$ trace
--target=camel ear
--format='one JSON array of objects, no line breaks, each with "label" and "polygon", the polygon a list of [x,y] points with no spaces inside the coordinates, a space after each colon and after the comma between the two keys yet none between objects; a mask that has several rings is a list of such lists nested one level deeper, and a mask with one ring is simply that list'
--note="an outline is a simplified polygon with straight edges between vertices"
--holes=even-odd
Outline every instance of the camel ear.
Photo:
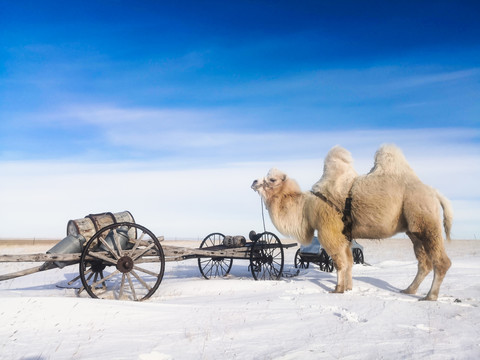
[{"label": "camel ear", "polygon": [[287,179],[287,175],[285,174],[284,173],[281,180],[284,181]]}]

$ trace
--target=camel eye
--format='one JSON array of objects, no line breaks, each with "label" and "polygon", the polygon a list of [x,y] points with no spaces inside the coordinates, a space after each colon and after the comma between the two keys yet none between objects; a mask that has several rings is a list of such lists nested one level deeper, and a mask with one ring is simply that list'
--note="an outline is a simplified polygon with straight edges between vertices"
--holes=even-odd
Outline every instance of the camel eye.
[{"label": "camel eye", "polygon": [[276,179],[272,178],[270,180],[271,183],[275,183],[276,181]]}]

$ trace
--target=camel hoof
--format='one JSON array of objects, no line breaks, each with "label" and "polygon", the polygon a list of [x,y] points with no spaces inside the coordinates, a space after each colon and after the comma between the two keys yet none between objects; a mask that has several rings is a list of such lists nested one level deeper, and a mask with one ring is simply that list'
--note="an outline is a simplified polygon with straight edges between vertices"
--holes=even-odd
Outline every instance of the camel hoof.
[{"label": "camel hoof", "polygon": [[419,301],[436,301],[438,297],[436,296],[426,295],[428,296],[419,299]]},{"label": "camel hoof", "polygon": [[413,295],[414,294],[417,292],[413,290],[410,290],[408,287],[407,289],[401,290],[400,289],[400,293],[409,294]]},{"label": "camel hoof", "polygon": [[335,290],[334,290],[329,293],[344,293],[344,289],[337,286],[336,286]]}]

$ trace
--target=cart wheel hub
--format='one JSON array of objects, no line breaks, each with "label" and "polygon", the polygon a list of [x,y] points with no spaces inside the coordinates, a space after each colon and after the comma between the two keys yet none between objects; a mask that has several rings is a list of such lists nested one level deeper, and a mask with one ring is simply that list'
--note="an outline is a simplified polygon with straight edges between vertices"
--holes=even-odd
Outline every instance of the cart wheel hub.
[{"label": "cart wheel hub", "polygon": [[127,273],[131,271],[133,269],[134,265],[134,261],[128,256],[122,256],[118,261],[116,265],[117,269],[123,273]]}]

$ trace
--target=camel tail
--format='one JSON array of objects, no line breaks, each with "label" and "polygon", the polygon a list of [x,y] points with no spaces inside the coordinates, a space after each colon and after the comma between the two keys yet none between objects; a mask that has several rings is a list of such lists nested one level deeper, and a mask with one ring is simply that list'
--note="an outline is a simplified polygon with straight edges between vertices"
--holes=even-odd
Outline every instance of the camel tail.
[{"label": "camel tail", "polygon": [[450,233],[452,225],[453,215],[453,211],[449,200],[437,191],[437,197],[442,207],[443,211],[443,222],[447,241],[451,241]]}]

